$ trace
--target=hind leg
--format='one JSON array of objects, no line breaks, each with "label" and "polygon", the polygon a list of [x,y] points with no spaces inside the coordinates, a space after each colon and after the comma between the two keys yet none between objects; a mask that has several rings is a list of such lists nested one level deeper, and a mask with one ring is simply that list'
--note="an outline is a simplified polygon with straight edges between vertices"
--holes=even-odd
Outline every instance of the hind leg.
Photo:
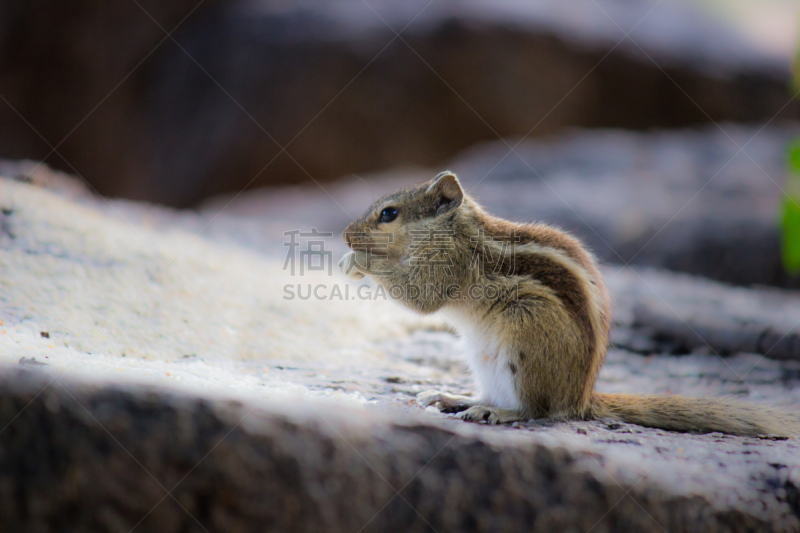
[{"label": "hind leg", "polygon": [[471,421],[475,422],[486,421],[489,425],[501,424],[518,421],[527,420],[528,418],[518,411],[514,410],[493,407],[482,405],[476,405],[458,414],[459,417],[466,421]]}]

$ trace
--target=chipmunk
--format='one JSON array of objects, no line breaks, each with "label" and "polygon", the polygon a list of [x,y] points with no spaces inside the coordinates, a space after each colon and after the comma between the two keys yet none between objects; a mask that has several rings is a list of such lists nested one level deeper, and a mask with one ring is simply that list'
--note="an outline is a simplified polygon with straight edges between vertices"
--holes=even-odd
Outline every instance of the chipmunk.
[{"label": "chipmunk", "polygon": [[653,395],[604,394],[594,391],[597,375],[606,355],[610,325],[610,299],[594,258],[577,239],[547,224],[517,224],[490,215],[463,190],[457,177],[447,170],[427,182],[386,195],[373,204],[362,217],[348,225],[343,236],[352,250],[338,263],[343,273],[357,280],[369,275],[385,288],[388,295],[421,314],[440,312],[460,329],[466,362],[479,389],[474,396],[455,395],[439,391],[425,391],[416,396],[418,404],[456,413],[465,420],[494,424],[539,418],[590,420],[608,419],[676,431],[722,432],[739,435],[800,435],[800,416],[732,400]]}]

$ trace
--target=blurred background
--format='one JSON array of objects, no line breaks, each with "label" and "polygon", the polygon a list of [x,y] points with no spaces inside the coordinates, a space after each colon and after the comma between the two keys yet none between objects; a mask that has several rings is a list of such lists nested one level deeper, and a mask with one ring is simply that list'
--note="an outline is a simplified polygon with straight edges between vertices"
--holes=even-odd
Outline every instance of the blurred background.
[{"label": "blurred background", "polygon": [[236,199],[229,212],[339,231],[377,196],[402,183],[427,178],[447,166],[458,172],[471,192],[498,214],[520,220],[537,219],[559,224],[581,236],[605,262],[655,265],[734,283],[798,287],[800,283],[782,259],[781,203],[787,192],[786,148],[799,131],[800,107],[791,78],[800,32],[800,1],[700,0],[580,0],[568,1],[340,0],[291,2],[278,0],[135,0],[108,2],[0,2],[0,157],[10,160],[31,159],[82,178],[99,194],[218,213],[240,190],[265,189]]}]

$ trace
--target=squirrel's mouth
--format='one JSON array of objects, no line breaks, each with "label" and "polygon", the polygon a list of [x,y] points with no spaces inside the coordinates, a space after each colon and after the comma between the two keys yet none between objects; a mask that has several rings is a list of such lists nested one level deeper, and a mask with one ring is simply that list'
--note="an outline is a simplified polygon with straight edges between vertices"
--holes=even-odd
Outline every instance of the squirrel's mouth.
[{"label": "squirrel's mouth", "polygon": [[365,251],[375,255],[389,255],[389,247],[394,241],[392,233],[365,231],[351,231],[345,230],[343,236],[345,242],[350,249],[354,251]]},{"label": "squirrel's mouth", "polygon": [[356,251],[362,251],[367,252],[371,255],[378,256],[390,256],[389,251],[387,246],[374,243],[366,242],[357,242],[355,243],[347,243],[351,250]]},{"label": "squirrel's mouth", "polygon": [[353,235],[349,235],[345,232],[344,238],[345,242],[350,249],[354,251],[362,250],[367,251],[369,247],[369,242],[363,239]]}]

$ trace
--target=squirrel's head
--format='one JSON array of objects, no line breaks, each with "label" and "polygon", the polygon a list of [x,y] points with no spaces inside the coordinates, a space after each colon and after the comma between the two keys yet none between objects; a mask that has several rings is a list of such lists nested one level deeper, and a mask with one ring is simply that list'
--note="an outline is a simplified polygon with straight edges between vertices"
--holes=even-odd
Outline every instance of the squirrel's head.
[{"label": "squirrel's head", "polygon": [[412,245],[419,241],[419,237],[438,231],[449,231],[463,208],[466,196],[455,174],[446,170],[429,181],[388,194],[378,200],[358,219],[348,225],[344,233],[345,241],[351,249],[368,251],[377,255],[384,255],[397,260],[408,255]]}]

